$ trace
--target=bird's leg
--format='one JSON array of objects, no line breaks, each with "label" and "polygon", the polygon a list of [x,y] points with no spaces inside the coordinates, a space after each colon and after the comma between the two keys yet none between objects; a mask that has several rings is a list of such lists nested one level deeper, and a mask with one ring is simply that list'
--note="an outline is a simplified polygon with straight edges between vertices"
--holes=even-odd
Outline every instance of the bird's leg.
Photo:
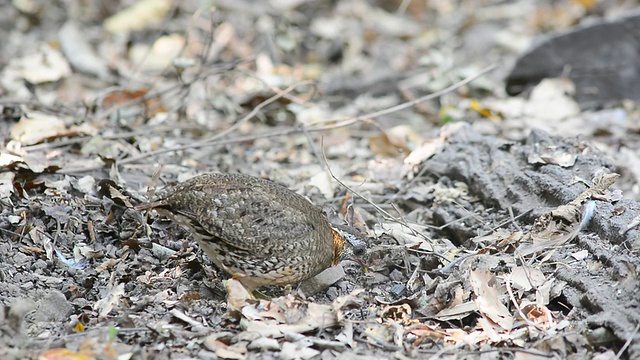
[{"label": "bird's leg", "polygon": [[254,289],[251,293],[253,297],[257,300],[265,300],[269,301],[273,299],[272,298],[266,294],[257,290],[258,289]]}]

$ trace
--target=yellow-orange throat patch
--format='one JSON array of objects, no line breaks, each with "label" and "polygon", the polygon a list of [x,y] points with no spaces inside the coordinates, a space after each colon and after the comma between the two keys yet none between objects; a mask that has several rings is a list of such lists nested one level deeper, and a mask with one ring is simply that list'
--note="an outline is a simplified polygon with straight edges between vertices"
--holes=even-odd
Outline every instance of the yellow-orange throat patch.
[{"label": "yellow-orange throat patch", "polygon": [[346,240],[335,230],[332,230],[333,240],[333,257],[332,266],[334,266],[338,264],[340,256],[344,249]]}]

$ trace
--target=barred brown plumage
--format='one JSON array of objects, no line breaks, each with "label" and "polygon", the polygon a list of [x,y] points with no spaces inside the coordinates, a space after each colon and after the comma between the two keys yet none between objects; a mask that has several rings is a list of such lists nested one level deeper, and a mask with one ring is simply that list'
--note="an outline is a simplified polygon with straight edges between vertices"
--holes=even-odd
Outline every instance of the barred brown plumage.
[{"label": "barred brown plumage", "polygon": [[361,236],[343,226],[332,227],[319,209],[304,197],[276,183],[247,175],[218,173],[209,173],[197,176],[173,187],[160,194],[154,202],[137,206],[137,210],[155,209],[161,214],[188,228],[201,247],[217,266],[236,278],[249,290],[262,285],[282,285],[300,282],[317,274],[344,259],[362,255],[365,251],[365,243]]}]

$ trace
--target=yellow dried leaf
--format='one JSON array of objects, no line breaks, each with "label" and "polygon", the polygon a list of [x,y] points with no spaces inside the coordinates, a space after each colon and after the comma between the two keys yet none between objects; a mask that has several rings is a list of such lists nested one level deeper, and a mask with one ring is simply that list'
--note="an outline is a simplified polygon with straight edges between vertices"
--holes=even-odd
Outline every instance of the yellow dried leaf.
[{"label": "yellow dried leaf", "polygon": [[46,351],[38,357],[38,360],[92,360],[96,358],[82,353],[78,353],[67,349],[60,348],[58,349],[51,349]]}]

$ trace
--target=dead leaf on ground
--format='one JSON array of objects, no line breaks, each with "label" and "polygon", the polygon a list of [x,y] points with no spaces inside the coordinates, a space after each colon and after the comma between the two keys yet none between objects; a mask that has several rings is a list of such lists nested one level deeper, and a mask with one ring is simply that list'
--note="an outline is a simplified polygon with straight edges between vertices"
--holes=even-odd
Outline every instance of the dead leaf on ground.
[{"label": "dead leaf on ground", "polygon": [[273,299],[269,302],[262,300],[258,303],[254,305],[247,305],[242,308],[242,314],[251,312],[260,316],[253,319],[245,318],[242,324],[246,331],[259,332],[262,336],[273,337],[279,337],[288,332],[298,333],[300,334],[327,328],[332,328],[338,324],[337,316],[332,306],[314,303],[310,303],[297,299],[292,295],[282,297]]},{"label": "dead leaf on ground", "polygon": [[30,113],[26,116],[23,116],[17,124],[12,128],[11,133],[12,139],[18,141],[24,145],[33,145],[44,141],[50,139],[67,135],[67,129],[64,121],[59,117],[35,111]]},{"label": "dead leaf on ground", "polygon": [[50,82],[54,82],[71,75],[71,68],[61,52],[46,44],[41,44],[34,53],[21,58],[13,58],[4,69],[0,77],[0,82],[4,88],[15,92],[21,96],[29,96],[30,92],[26,87],[24,83],[25,80],[32,84],[41,84]]},{"label": "dead leaf on ground", "polygon": [[152,23],[157,23],[163,20],[172,7],[171,1],[167,0],[142,0],[118,12],[105,20],[104,25],[105,29],[112,33],[120,33],[144,29]]},{"label": "dead leaf on ground", "polygon": [[511,315],[508,309],[501,301],[497,286],[496,276],[485,270],[474,270],[470,272],[469,279],[474,291],[476,297],[475,301],[478,309],[482,315],[486,317],[506,331],[510,331],[513,327],[514,319]]},{"label": "dead leaf on ground", "polygon": [[407,125],[400,125],[382,132],[380,134],[369,137],[369,145],[374,154],[384,156],[395,156],[402,153],[407,154],[424,142],[424,139],[411,127]]},{"label": "dead leaf on ground", "polygon": [[46,351],[39,356],[37,360],[94,360],[95,358],[94,354],[90,353],[89,354],[85,353],[76,352],[68,349],[60,348],[58,349],[51,349]]},{"label": "dead leaf on ground", "polygon": [[[107,293],[99,300],[93,306],[94,310],[98,311],[99,318],[105,318],[114,308],[124,294],[124,283],[122,283],[113,285],[109,288]],[[112,281],[115,274],[114,272],[112,275]]]}]

